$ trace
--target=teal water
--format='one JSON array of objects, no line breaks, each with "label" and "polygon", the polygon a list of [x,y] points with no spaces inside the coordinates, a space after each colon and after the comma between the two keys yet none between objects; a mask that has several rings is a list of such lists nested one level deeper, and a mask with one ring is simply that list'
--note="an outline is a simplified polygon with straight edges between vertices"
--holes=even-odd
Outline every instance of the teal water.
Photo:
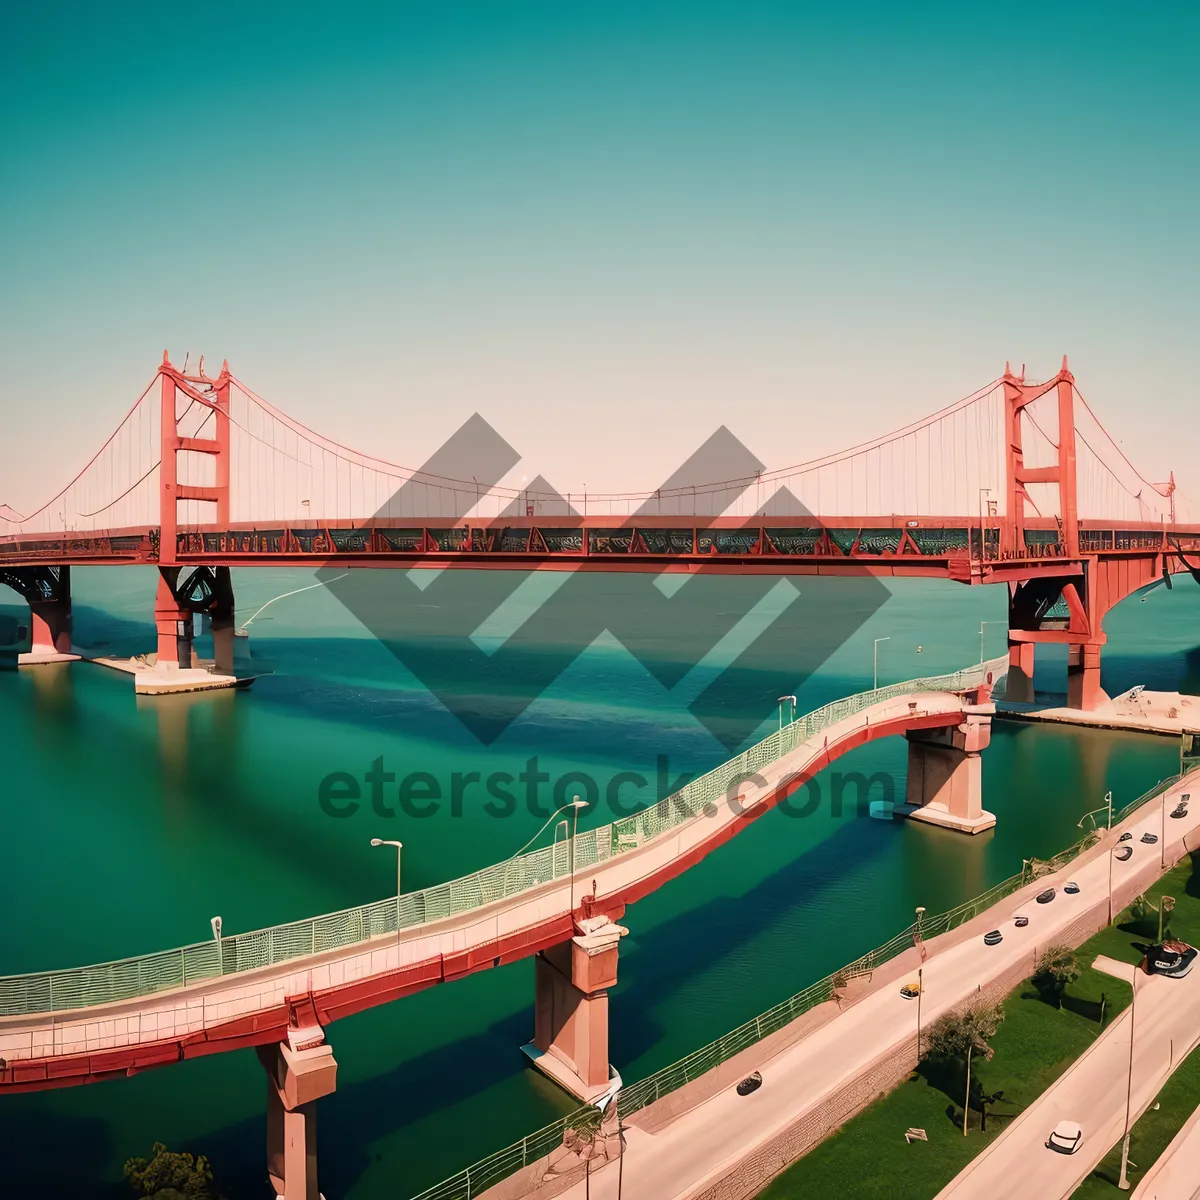
[{"label": "teal water", "polygon": [[[394,887],[395,855],[368,847],[371,836],[403,839],[405,891],[461,874],[513,854],[543,822],[520,803],[509,817],[488,816],[480,788],[465,790],[459,814],[380,817],[365,803],[352,815],[334,819],[317,802],[322,779],[335,771],[361,778],[377,757],[397,776],[426,771],[448,791],[452,773],[520,773],[533,755],[550,779],[584,770],[604,786],[618,771],[637,771],[652,782],[639,797],[651,801],[659,756],[668,756],[670,776],[715,766],[728,752],[644,666],[602,636],[489,747],[483,746],[323,589],[279,601],[250,627],[254,662],[273,671],[244,693],[136,700],[128,678],[88,665],[0,673],[5,869],[0,875],[0,974],[67,966],[202,940],[217,913],[230,933],[380,898]],[[1018,869],[1022,856],[1053,853],[1078,837],[1077,820],[1111,788],[1121,804],[1178,767],[1177,743],[1151,737],[1000,724],[984,759],[985,803],[999,816],[996,831],[976,839],[859,817],[852,801],[831,812],[829,772],[819,780],[824,802],[805,820],[773,813],[673,883],[630,909],[612,1015],[612,1059],[633,1080],[721,1034],[893,934],[921,903],[933,912],[967,898]],[[321,1189],[332,1200],[402,1200],[570,1108],[564,1096],[526,1067],[517,1047],[532,1033],[532,964],[528,961],[468,978],[334,1024],[329,1033],[339,1064],[339,1090],[320,1104]],[[0,1176],[18,1196],[35,1186],[86,1196],[125,1195],[120,1164],[157,1140],[210,1155],[229,1200],[265,1195],[263,1078],[253,1052],[236,1052],[79,1089],[0,1098]],[[891,599],[798,690],[800,712],[870,685],[876,637],[881,683],[950,670],[979,659],[980,623],[1003,616],[1003,592],[922,581],[897,581]],[[1104,684],[1111,694],[1137,683],[1200,692],[1200,591],[1186,581],[1125,604],[1109,617]],[[77,642],[98,650],[124,654],[150,648],[153,578],[140,570],[94,568],[75,572]],[[236,576],[240,615],[309,580],[302,572],[245,571]],[[864,747],[836,764],[837,772],[888,773],[903,790],[904,743],[897,739]],[[797,689],[784,660],[759,666],[761,691],[746,713],[770,729],[776,696]],[[1062,690],[1063,655],[1039,658],[1038,688]],[[737,603],[737,580],[708,580],[713,614]],[[1002,625],[984,627],[987,655],[1003,650]],[[520,687],[519,677],[487,686]]]}]

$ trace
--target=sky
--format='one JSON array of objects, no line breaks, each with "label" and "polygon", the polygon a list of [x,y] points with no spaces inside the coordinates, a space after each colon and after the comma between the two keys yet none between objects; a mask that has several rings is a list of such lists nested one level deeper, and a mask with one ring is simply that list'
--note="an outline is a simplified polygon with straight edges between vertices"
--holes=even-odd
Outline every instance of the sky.
[{"label": "sky", "polygon": [[176,364],[205,353],[297,419],[348,444],[416,467],[476,410],[562,490],[651,488],[723,423],[772,469],[906,425],[997,377],[1008,360],[1046,377],[1067,353],[1082,393],[1149,479],[1175,469],[1182,490],[1200,498],[1194,359],[1200,304],[1197,239],[1200,11],[1194,4],[924,4],[502,0],[378,4],[81,4],[3,5],[0,26],[0,501],[28,513],[97,450],[169,349]]}]

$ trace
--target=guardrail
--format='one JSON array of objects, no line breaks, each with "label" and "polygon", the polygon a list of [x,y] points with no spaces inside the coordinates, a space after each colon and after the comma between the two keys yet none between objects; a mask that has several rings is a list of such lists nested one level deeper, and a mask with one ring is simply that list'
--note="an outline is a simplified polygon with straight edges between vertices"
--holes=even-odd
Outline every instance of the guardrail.
[{"label": "guardrail", "polygon": [[[565,856],[549,845],[457,879],[398,897],[315,917],[173,949],[85,967],[0,977],[0,1016],[68,1010],[145,996],[202,980],[254,970],[353,945],[478,908],[531,889],[566,874]],[[625,818],[575,835],[574,857],[577,871],[637,848],[703,813],[710,804],[723,798],[731,784],[786,755],[819,732],[875,704],[913,692],[962,692],[981,685],[991,676],[995,687],[1007,669],[1007,656],[948,674],[898,683],[840,699],[795,720],[651,807]]]},{"label": "guardrail", "polygon": [[[807,1011],[831,999],[837,989],[854,978],[866,975],[922,940],[943,934],[963,925],[1040,875],[1053,873],[1098,842],[1102,831],[1094,830],[1063,851],[1047,860],[1027,860],[1021,871],[962,904],[909,926],[865,955],[698,1050],[623,1089],[616,1099],[622,1120],[690,1082],[793,1021]],[[495,1183],[553,1152],[561,1145],[565,1134],[588,1108],[583,1106],[485,1158],[460,1173],[418,1194],[411,1200],[474,1200]],[[1162,780],[1113,815],[1113,826],[1184,777],[1178,774]]]}]

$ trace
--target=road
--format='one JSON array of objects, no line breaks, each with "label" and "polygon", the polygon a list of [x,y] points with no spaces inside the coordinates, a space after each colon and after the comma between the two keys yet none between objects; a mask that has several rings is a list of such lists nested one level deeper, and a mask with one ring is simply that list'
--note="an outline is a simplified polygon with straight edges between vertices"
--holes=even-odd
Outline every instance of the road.
[{"label": "road", "polygon": [[[964,1200],[985,1195],[992,1200],[1035,1196],[1042,1200],[1067,1198],[1124,1134],[1130,1075],[1130,1034],[1133,1030],[1133,1065],[1130,1104],[1132,1123],[1150,1104],[1174,1068],[1200,1036],[1200,971],[1178,981],[1131,970],[1124,977],[1134,979],[1137,991],[1134,1006],[1125,1010],[1060,1079],[1027,1109],[937,1196],[937,1200]],[[1083,1127],[1084,1143],[1075,1155],[1059,1154],[1044,1145],[1049,1132],[1063,1119],[1075,1120]]]},{"label": "road", "polygon": [[[761,1067],[763,1086],[749,1097],[740,1097],[729,1087],[652,1134],[634,1127],[628,1133],[621,1200],[690,1200],[700,1196],[737,1165],[805,1114],[842,1089],[884,1054],[905,1053],[916,1028],[917,1006],[900,996],[897,985],[890,985],[872,992]],[[1024,960],[1032,969],[1038,949],[1046,947],[1102,896],[1107,896],[1109,859],[1103,854],[1084,864],[1074,864],[1052,881],[1059,884],[1072,877],[1082,886],[1079,895],[1059,894],[1048,906],[1020,901],[1020,908],[1031,917],[1028,927],[1017,929],[1010,920],[1003,923],[1004,941],[989,948],[977,936],[930,955],[923,969],[922,1023],[926,1028],[941,1014]],[[1160,804],[1151,801],[1125,827],[1134,831],[1134,855],[1127,863],[1113,863],[1114,887],[1161,854],[1160,847],[1140,844],[1141,833],[1160,831]],[[616,1200],[618,1170],[610,1163],[592,1175],[590,1195],[597,1200]],[[1173,844],[1200,826],[1200,805],[1186,818],[1166,823]],[[585,1190],[582,1181],[562,1194],[572,1200],[583,1200]],[[1167,807],[1188,785],[1175,785],[1168,794]],[[1007,916],[1019,905],[1014,896],[1000,910]],[[1042,1196],[1021,1186],[1007,1195]],[[1188,990],[1200,985],[1200,970]]]},{"label": "road", "polygon": [[1132,1200],[1196,1200],[1200,1195],[1200,1109],[1198,1107],[1157,1161],[1147,1172],[1132,1194]]}]

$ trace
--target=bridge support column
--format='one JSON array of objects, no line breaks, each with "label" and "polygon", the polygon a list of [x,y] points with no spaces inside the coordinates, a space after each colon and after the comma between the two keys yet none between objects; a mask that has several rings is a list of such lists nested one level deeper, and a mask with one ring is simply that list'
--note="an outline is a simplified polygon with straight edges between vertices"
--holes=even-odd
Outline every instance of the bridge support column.
[{"label": "bridge support column", "polygon": [[234,675],[235,602],[229,567],[216,567],[215,572],[215,596],[211,614],[211,627],[214,649],[214,669],[217,674]]},{"label": "bridge support column", "polygon": [[1035,644],[1031,642],[1018,642],[1009,640],[1009,666],[1006,687],[1006,699],[1023,703],[1033,703],[1035,698],[1034,693]]},{"label": "bridge support column", "polygon": [[961,724],[952,728],[914,731],[906,735],[909,745],[905,816],[912,819],[971,834],[980,833],[995,826],[996,817],[982,808],[981,752],[990,743],[991,715],[969,713]]},{"label": "bridge support column", "polygon": [[1100,686],[1100,668],[1101,646],[1089,644],[1069,645],[1067,674],[1068,694],[1068,707],[1088,711],[1094,710],[1110,699]]},{"label": "bridge support column", "polygon": [[24,598],[30,607],[31,651],[19,654],[19,665],[34,665],[77,660],[79,656],[72,653],[72,608],[69,566],[52,567],[20,567],[0,569],[0,583],[8,585]]},{"label": "bridge support column", "polygon": [[616,984],[619,940],[629,931],[603,915],[575,922],[579,935],[536,956],[535,1032],[533,1042],[522,1048],[534,1065],[575,1097],[588,1103],[607,1090],[610,1080],[608,1033],[608,990]]},{"label": "bridge support column", "polygon": [[[193,613],[178,601],[174,589],[175,579],[169,579],[161,568],[154,609],[157,634],[157,668],[162,669],[180,668],[189,670],[193,665]],[[166,570],[178,576],[178,568],[167,568]]]},{"label": "bridge support column", "polygon": [[258,1047],[258,1055],[267,1074],[267,1157],[269,1178],[276,1195],[284,1200],[320,1200],[317,1182],[316,1119],[317,1099],[335,1092],[337,1066],[330,1047],[325,1043],[323,1031],[318,1026],[310,1029],[290,1029],[288,1042]]}]

